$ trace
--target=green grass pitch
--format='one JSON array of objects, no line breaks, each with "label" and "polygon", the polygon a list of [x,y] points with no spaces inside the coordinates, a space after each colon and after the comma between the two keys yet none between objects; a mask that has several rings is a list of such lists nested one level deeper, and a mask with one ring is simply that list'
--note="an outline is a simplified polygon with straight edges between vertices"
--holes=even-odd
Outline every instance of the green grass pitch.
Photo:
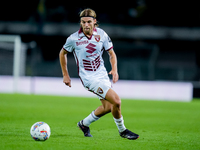
[{"label": "green grass pitch", "polygon": [[[90,126],[93,138],[88,138],[84,137],[82,132],[76,127],[78,121],[82,119],[92,112],[91,111],[101,104],[98,98],[63,97],[55,96],[27,95],[15,94],[0,94],[0,149],[31,150],[33,149],[56,150],[64,149],[69,150],[95,150],[117,150],[121,149],[126,150],[156,150],[154,149],[163,150],[179,149],[182,150],[196,150],[200,149],[200,100],[194,100],[188,103],[184,102],[176,102],[129,100],[122,100],[122,112],[125,122],[125,126],[129,129],[139,134],[140,138],[133,141],[121,138],[118,133],[118,131],[111,114],[105,116]],[[47,141],[43,142],[33,140],[30,135],[30,129],[33,123],[38,121],[43,121],[49,124],[51,128],[51,136]]]}]

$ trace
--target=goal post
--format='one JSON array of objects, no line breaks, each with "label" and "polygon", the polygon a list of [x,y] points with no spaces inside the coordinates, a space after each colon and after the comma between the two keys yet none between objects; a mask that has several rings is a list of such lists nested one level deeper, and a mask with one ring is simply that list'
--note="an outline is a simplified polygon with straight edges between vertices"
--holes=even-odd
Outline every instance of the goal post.
[{"label": "goal post", "polygon": [[14,44],[13,49],[9,49],[7,50],[12,50],[14,51],[13,58],[13,72],[12,70],[13,78],[13,92],[17,93],[18,91],[18,84],[20,76],[26,75],[25,74],[25,53],[23,53],[22,46],[21,37],[18,35],[4,35],[0,34],[0,45],[3,45],[3,43],[12,43]]}]

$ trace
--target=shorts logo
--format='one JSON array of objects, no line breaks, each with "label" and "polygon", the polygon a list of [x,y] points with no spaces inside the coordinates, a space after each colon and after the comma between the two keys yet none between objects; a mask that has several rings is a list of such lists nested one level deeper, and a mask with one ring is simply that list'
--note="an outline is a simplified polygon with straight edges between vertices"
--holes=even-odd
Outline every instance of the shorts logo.
[{"label": "shorts logo", "polygon": [[97,91],[99,94],[103,94],[103,90],[99,87],[97,90]]},{"label": "shorts logo", "polygon": [[95,35],[94,37],[97,42],[101,41],[100,40],[100,35]]}]

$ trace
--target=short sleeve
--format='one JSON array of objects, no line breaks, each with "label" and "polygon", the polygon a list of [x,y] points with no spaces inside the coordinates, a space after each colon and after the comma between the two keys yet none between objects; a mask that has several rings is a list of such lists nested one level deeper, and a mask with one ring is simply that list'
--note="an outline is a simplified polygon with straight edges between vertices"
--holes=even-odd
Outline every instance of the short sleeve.
[{"label": "short sleeve", "polygon": [[67,38],[66,42],[63,47],[63,49],[69,52],[72,52],[74,48],[73,46],[73,42],[71,36]]},{"label": "short sleeve", "polygon": [[108,33],[104,32],[104,41],[103,45],[106,51],[107,51],[113,48],[113,46],[112,42],[110,38],[107,34]]}]

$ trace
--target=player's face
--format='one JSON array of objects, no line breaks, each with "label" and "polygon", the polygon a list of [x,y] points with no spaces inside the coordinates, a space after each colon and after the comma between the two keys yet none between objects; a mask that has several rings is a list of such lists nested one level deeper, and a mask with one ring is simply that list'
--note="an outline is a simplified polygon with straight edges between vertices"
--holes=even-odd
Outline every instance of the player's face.
[{"label": "player's face", "polygon": [[81,20],[81,26],[83,30],[84,33],[87,34],[91,35],[95,24],[96,24],[96,19],[95,19],[91,17],[82,17]]}]

